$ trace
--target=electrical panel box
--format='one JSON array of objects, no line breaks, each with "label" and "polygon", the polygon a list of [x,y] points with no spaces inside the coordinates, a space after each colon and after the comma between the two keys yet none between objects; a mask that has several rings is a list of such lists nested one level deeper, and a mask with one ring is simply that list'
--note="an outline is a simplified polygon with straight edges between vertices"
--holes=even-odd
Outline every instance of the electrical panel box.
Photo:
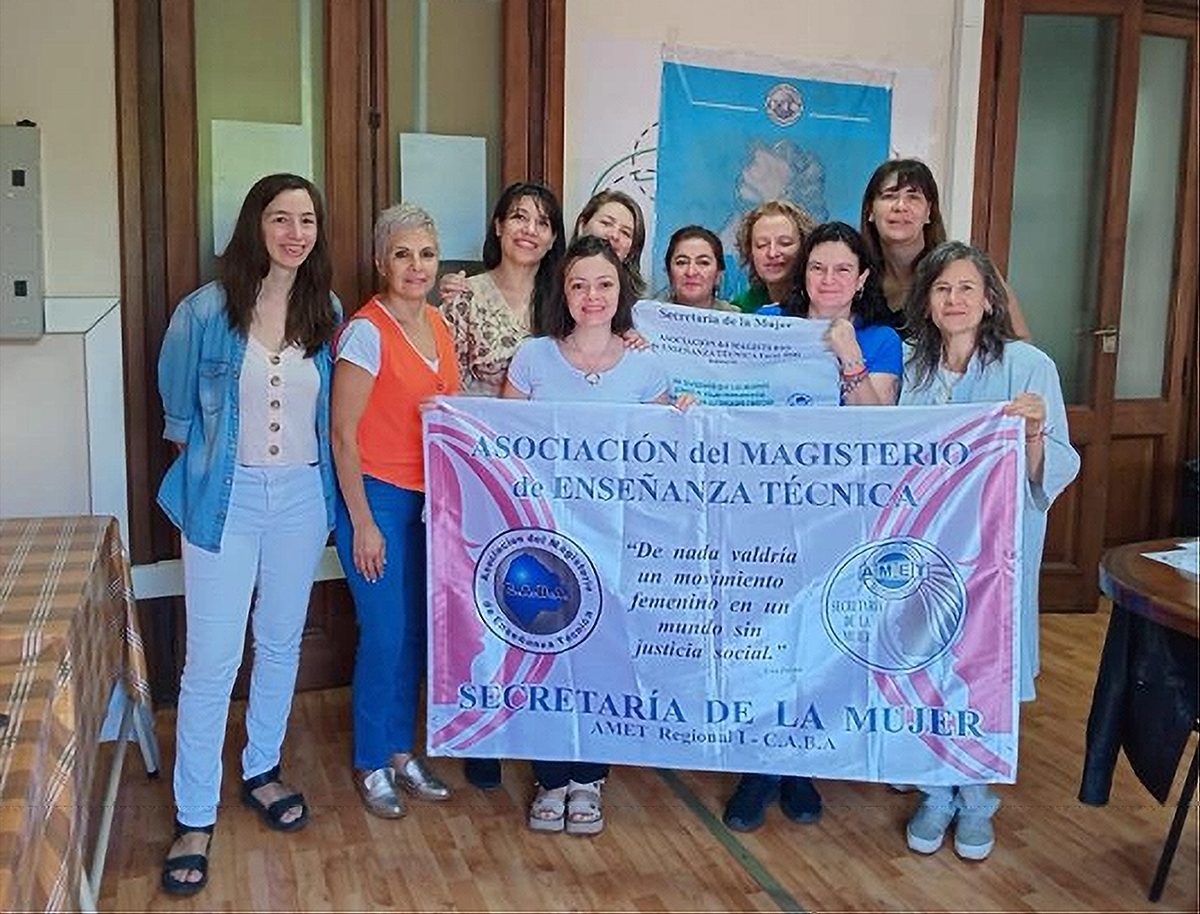
[{"label": "electrical panel box", "polygon": [[35,126],[0,125],[0,339],[33,339],[43,335],[45,326],[41,196],[40,189],[40,130]]}]

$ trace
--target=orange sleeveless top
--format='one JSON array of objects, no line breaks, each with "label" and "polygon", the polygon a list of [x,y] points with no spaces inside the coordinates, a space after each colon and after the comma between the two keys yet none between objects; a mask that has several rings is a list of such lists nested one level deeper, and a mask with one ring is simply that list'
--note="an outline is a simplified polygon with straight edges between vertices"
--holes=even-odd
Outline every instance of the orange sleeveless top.
[{"label": "orange sleeveless top", "polygon": [[436,343],[438,366],[436,373],[409,341],[400,326],[375,296],[354,315],[354,320],[368,320],[378,329],[380,336],[380,367],[357,429],[356,439],[363,473],[405,489],[424,492],[422,428],[419,406],[425,400],[438,395],[452,395],[459,392],[460,382],[456,354],[450,333],[438,311],[426,304],[426,311]]}]

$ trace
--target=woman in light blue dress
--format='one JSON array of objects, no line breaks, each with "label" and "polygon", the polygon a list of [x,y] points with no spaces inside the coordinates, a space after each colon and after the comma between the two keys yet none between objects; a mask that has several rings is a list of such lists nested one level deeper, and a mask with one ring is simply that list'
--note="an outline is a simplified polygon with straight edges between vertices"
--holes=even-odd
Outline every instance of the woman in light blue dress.
[{"label": "woman in light blue dress", "polygon": [[[899,405],[921,405],[1005,402],[1005,413],[1024,418],[1027,475],[1022,555],[1020,675],[1021,700],[1034,699],[1034,679],[1038,671],[1038,580],[1049,506],[1077,475],[1081,460],[1071,444],[1061,386],[1054,362],[1035,346],[1017,339],[1009,311],[1009,296],[995,267],[984,252],[961,242],[945,242],[923,257],[904,306],[910,335],[904,351],[904,373]],[[908,847],[920,853],[933,853],[941,846],[950,823],[955,822],[955,851],[964,859],[986,859],[995,842],[991,819],[1000,802],[987,785],[966,785],[959,787],[920,787],[923,797],[907,826]]]}]

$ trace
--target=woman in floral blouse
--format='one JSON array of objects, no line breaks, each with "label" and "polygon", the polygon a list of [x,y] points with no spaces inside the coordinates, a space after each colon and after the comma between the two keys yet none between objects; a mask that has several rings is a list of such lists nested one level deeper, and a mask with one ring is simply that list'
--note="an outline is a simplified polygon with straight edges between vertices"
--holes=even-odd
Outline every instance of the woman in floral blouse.
[{"label": "woman in floral blouse", "polygon": [[[487,271],[467,279],[463,273],[444,275],[439,286],[443,316],[455,344],[463,395],[498,396],[515,350],[526,337],[539,332],[543,322],[543,310],[551,294],[555,275],[566,245],[560,204],[551,190],[541,184],[518,182],[508,186],[497,201],[488,228],[481,256]],[[465,759],[465,776],[472,785],[485,790],[500,786],[502,769],[498,759]]]},{"label": "woman in floral blouse", "polygon": [[553,192],[541,184],[518,182],[510,185],[499,198],[490,221],[481,256],[487,271],[467,279],[460,274],[445,276],[441,284],[442,312],[455,344],[464,395],[497,396],[504,380],[510,360],[518,345],[540,326],[543,306],[551,291],[552,280],[565,247],[561,207]]}]

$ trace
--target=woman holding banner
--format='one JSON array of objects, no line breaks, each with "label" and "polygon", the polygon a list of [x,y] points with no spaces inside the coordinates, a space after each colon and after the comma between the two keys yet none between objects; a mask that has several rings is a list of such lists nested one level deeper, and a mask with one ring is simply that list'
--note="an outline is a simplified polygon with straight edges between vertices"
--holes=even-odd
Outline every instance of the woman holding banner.
[{"label": "woman holding banner", "polygon": [[[510,365],[502,396],[514,399],[588,402],[669,403],[669,379],[654,353],[628,347],[622,336],[632,328],[632,307],[636,298],[631,276],[606,238],[585,235],[572,242],[562,262],[560,288],[546,312],[546,336],[527,339],[519,348]],[[609,765],[578,761],[533,761],[532,765],[538,788],[527,819],[532,830],[587,835],[599,833],[604,827],[601,790]],[[675,405],[686,409],[693,399],[685,394]]]},{"label": "woman holding banner", "polygon": [[459,392],[458,365],[451,336],[439,313],[425,302],[437,274],[438,244],[433,218],[417,206],[402,204],[383,210],[375,225],[375,258],[384,287],[347,323],[337,344],[332,401],[333,454],[341,490],[335,527],[335,543],[355,605],[359,634],[352,690],[354,779],[369,813],[391,819],[406,813],[398,787],[427,800],[446,800],[450,792],[414,751],[413,742],[419,690],[425,659],[425,574],[424,475],[420,403],[431,397]]},{"label": "woman holding banner", "polygon": [[785,200],[774,200],[762,204],[744,214],[738,229],[737,244],[739,258],[747,271],[750,287],[733,298],[733,304],[745,312],[753,312],[765,305],[780,303],[790,293],[795,279],[798,257],[815,222],[803,208]]},{"label": "woman holding banner", "polygon": [[[919,262],[932,249],[946,240],[947,235],[940,209],[938,186],[929,167],[919,159],[897,159],[884,162],[874,172],[865,189],[861,209],[860,230],[875,261],[881,264],[883,271],[881,279],[892,326],[899,330],[903,327],[905,318],[905,300]],[[1029,332],[1013,292],[1005,286],[1010,317],[1018,338],[1029,339]]]},{"label": "woman holding banner", "polygon": [[[842,405],[894,405],[902,369],[900,339],[887,322],[886,307],[876,266],[858,232],[843,222],[829,222],[813,229],[797,261],[796,284],[782,305],[767,305],[757,313],[830,320],[825,340],[840,366]],[[781,809],[790,820],[803,823],[817,822],[822,812],[822,799],[810,777],[744,774],[724,810],[723,821],[731,830],[752,831],[764,822],[766,804],[778,796]]]},{"label": "woman holding banner", "polygon": [[[481,253],[486,271],[468,279],[462,272],[444,275],[439,285],[443,316],[454,340],[463,390],[466,395],[498,396],[515,350],[528,335],[539,332],[565,246],[565,236],[560,203],[551,190],[540,183],[514,182],[505,189],[494,207]],[[499,759],[464,759],[464,774],[469,783],[485,791],[501,785],[502,773]]]},{"label": "woman holding banner", "polygon": [[[910,335],[905,351],[902,405],[921,405],[1005,401],[1004,413],[1024,419],[1026,473],[1022,566],[1020,676],[1022,701],[1034,699],[1034,679],[1038,670],[1038,575],[1045,537],[1047,513],[1054,498],[1076,477],[1081,461],[1070,443],[1061,386],[1053,360],[1033,346],[1017,339],[1010,316],[1011,299],[992,261],[982,251],[957,241],[938,245],[921,260],[905,308]],[[953,787],[920,787],[924,797],[906,827],[908,847],[928,855],[940,848],[951,822],[955,824],[955,851],[966,860],[986,859],[995,842],[991,819],[1000,801],[985,783]]]}]

